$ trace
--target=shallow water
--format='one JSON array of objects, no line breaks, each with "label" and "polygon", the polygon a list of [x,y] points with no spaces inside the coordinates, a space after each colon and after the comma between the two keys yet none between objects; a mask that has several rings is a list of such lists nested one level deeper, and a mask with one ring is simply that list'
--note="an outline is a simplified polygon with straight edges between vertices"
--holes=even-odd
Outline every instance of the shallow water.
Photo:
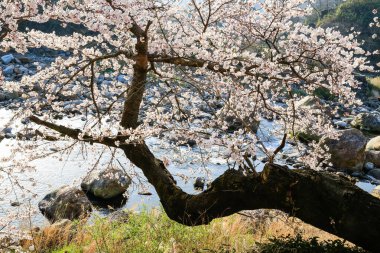
[{"label": "shallow water", "polygon": [[[101,153],[102,154],[98,167],[103,168],[107,166],[112,155],[109,151],[105,150],[103,146],[99,145],[78,145],[73,148],[69,154],[44,157],[30,163],[35,166],[35,171],[29,172],[25,172],[20,176],[20,180],[25,180],[32,177],[36,179],[36,185],[34,186],[29,182],[23,181],[23,184],[35,194],[35,198],[22,197],[20,191],[16,190],[11,194],[4,196],[0,199],[0,218],[5,216],[8,211],[22,211],[25,206],[29,204],[33,207],[37,207],[37,203],[48,193],[64,185],[74,185],[79,186],[82,179],[94,165]],[[196,193],[193,187],[193,183],[196,177],[203,176],[207,180],[211,180],[222,174],[228,167],[226,160],[218,156],[217,152],[208,161],[203,163],[193,160],[191,154],[196,154],[200,151],[196,148],[187,153],[188,149],[184,147],[178,147],[174,150],[170,152],[162,146],[156,138],[151,138],[146,141],[153,153],[160,159],[168,159],[169,163],[168,168],[177,181],[179,186],[185,191],[189,193]],[[117,163],[122,165],[133,178],[133,182],[128,191],[129,199],[122,208],[137,210],[144,208],[156,207],[160,205],[159,199],[153,188],[147,183],[145,178],[138,169],[133,167],[127,160],[122,153],[116,153],[114,159]],[[270,148],[275,147],[279,144],[280,138],[270,133],[275,127],[268,121],[261,122],[261,129],[258,134],[264,141],[266,146]],[[54,150],[58,147],[62,147],[68,144],[68,142],[55,142],[54,144],[40,141],[40,146],[32,152],[36,154]],[[9,156],[10,145],[21,144],[27,144],[20,141],[5,139],[0,144],[0,159]],[[4,127],[12,116],[14,112],[0,108],[0,130]],[[38,211],[31,215],[32,226],[42,226],[48,222]],[[356,185],[369,192],[376,186],[364,182],[360,182]],[[0,190],[8,188],[13,186],[6,180],[0,181]],[[103,208],[99,208],[95,210],[94,214],[103,215],[107,214],[110,210]],[[152,196],[142,196],[137,193],[143,190],[151,192]],[[16,200],[23,204],[19,207],[12,207],[11,202]],[[80,124],[80,119],[70,119],[70,123],[75,125]],[[284,152],[292,152],[292,146],[286,145]],[[257,163],[257,170],[261,171],[263,167],[263,163]],[[26,226],[25,223],[29,226],[30,220],[19,223],[19,226]],[[13,122],[12,127],[16,129],[22,124]],[[262,152],[258,150],[258,157],[263,156]],[[0,167],[8,165],[3,162]],[[20,159],[17,156],[13,159]]]}]

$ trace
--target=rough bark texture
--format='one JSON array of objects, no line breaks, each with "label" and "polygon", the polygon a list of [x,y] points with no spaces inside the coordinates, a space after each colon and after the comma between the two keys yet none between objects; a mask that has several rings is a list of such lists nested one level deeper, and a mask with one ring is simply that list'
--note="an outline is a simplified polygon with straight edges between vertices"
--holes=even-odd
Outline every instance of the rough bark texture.
[{"label": "rough bark texture", "polygon": [[166,212],[170,218],[185,225],[197,225],[209,223],[212,219],[229,215],[242,210],[249,210],[267,208],[281,210],[302,220],[314,226],[348,240],[368,250],[379,252],[380,248],[380,241],[378,237],[380,233],[380,200],[357,187],[347,180],[336,175],[307,170],[290,170],[286,167],[273,164],[267,164],[263,172],[258,175],[247,175],[235,170],[228,170],[211,184],[210,188],[197,195],[187,194],[177,187],[175,181],[165,167],[162,161],[156,159],[145,145],[124,147],[125,154],[131,161],[141,168],[148,180],[155,188]]},{"label": "rough bark texture", "polygon": [[[138,27],[132,27],[132,31],[137,38],[137,42],[135,47],[137,54],[134,58],[135,62],[132,69],[134,69],[132,83],[130,88],[128,91],[124,105],[124,109],[121,121],[121,125],[125,128],[136,128],[138,124],[138,118],[140,106],[143,98],[147,76],[148,66],[148,55],[147,57],[148,45],[147,30],[145,32]],[[147,28],[150,26],[148,22]]]}]

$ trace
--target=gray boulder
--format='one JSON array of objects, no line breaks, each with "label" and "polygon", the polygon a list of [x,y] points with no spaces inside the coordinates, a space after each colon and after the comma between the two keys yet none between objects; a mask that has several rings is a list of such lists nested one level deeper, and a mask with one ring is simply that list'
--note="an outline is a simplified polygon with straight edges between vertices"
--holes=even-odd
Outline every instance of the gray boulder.
[{"label": "gray boulder", "polygon": [[365,155],[366,139],[364,135],[359,130],[355,129],[347,129],[349,130],[338,131],[338,135],[337,139],[321,138],[320,145],[329,147],[327,153],[331,154],[331,162],[335,168],[346,169],[350,171],[361,171],[363,167],[365,160]]},{"label": "gray boulder", "polygon": [[38,206],[43,215],[52,223],[63,219],[67,219],[72,220],[81,218],[86,216],[92,211],[92,207],[90,202],[85,195],[81,190],[74,187],[64,186],[46,195],[38,204]]},{"label": "gray boulder", "polygon": [[380,169],[373,169],[371,170],[366,174],[378,180],[380,180]]},{"label": "gray boulder", "polygon": [[358,129],[363,130],[374,133],[380,133],[380,113],[378,112],[372,112],[370,113],[361,113],[356,116],[351,123],[352,126]]},{"label": "gray boulder", "polygon": [[1,57],[1,61],[4,62],[2,63],[6,65],[10,63],[15,59],[13,55],[11,54],[7,54],[9,55],[5,55]]},{"label": "gray boulder", "polygon": [[86,192],[90,193],[96,197],[104,199],[108,199],[122,195],[127,189],[131,183],[131,179],[123,170],[116,168],[112,167],[108,167],[105,171],[93,171],[86,176],[83,180],[81,184],[81,188]]}]

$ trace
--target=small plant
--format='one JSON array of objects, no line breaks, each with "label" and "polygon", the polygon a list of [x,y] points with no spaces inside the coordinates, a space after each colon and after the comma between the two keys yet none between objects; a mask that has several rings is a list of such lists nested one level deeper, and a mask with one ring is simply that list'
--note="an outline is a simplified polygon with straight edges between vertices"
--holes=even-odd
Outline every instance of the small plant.
[{"label": "small plant", "polygon": [[291,237],[289,236],[277,238],[271,238],[268,243],[262,244],[258,247],[261,248],[257,251],[260,253],[364,253],[368,252],[356,247],[349,247],[345,245],[344,241],[338,240],[331,240],[319,242],[317,237],[307,239],[303,239],[301,235],[297,235],[296,237]]}]

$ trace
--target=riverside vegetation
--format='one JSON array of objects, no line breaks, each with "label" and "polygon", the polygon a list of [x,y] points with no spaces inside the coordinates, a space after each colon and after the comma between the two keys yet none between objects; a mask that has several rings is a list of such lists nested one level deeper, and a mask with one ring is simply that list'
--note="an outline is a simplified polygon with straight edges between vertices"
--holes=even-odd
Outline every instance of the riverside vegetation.
[{"label": "riverside vegetation", "polygon": [[25,241],[23,246],[26,250],[33,245],[38,252],[71,253],[93,253],[97,252],[108,253],[126,252],[137,253],[149,252],[166,253],[192,252],[203,253],[209,252],[228,253],[305,253],[362,253],[366,252],[329,234],[305,224],[298,220],[277,212],[272,213],[268,211],[254,214],[247,212],[217,219],[208,225],[192,227],[182,225],[169,219],[162,210],[152,210],[139,213],[126,213],[122,216],[127,216],[129,221],[96,217],[89,225],[79,221],[70,222],[66,220],[58,225],[53,225],[33,234],[33,240]]}]

